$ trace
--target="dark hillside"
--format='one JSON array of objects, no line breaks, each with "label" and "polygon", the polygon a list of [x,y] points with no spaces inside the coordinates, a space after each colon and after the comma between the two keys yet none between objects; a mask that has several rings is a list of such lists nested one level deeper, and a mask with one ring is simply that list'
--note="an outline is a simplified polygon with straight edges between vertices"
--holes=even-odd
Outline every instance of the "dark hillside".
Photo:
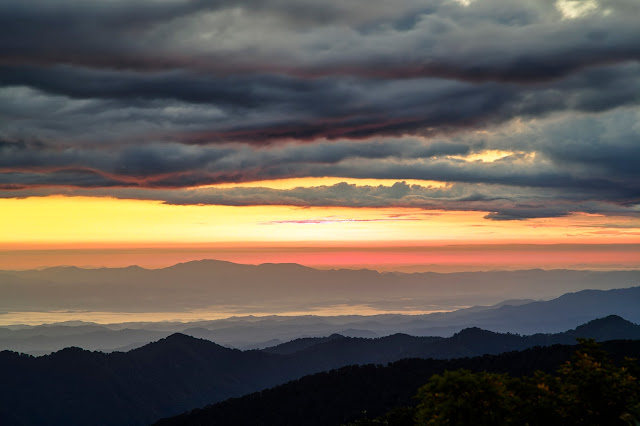
[{"label": "dark hillside", "polygon": [[[424,385],[432,375],[447,370],[467,369],[473,371],[483,371],[512,374],[516,376],[529,375],[538,370],[549,372],[556,370],[561,364],[570,359],[576,349],[575,345],[555,345],[550,347],[538,347],[516,352],[478,357],[447,360],[421,359],[406,359],[384,366],[378,365],[350,366],[305,377],[271,389],[226,401],[157,422],[157,426],[232,425],[263,426],[289,425],[326,426],[343,424],[366,416],[374,418],[395,407],[415,404],[412,397],[420,386]],[[640,357],[640,341],[611,341],[603,344],[603,348],[616,360],[620,361],[625,356]]]},{"label": "dark hillside", "polygon": [[[197,407],[269,388],[306,375],[339,368],[348,365],[385,364],[407,358],[451,359],[520,350],[537,345],[573,344],[576,337],[611,336],[634,338],[637,334],[637,326],[617,317],[608,317],[567,332],[554,335],[523,336],[490,332],[476,328],[467,329],[449,338],[433,337],[418,337],[401,334],[372,339],[337,336],[288,342],[265,351],[243,351],[227,348],[206,340],[175,334],[159,341],[125,353],[101,353],[69,348],[42,357],[22,356],[8,351],[0,352],[0,402],[0,423],[34,425],[141,425]],[[526,357],[511,366],[526,365]],[[39,410],[32,410],[35,403]]]}]

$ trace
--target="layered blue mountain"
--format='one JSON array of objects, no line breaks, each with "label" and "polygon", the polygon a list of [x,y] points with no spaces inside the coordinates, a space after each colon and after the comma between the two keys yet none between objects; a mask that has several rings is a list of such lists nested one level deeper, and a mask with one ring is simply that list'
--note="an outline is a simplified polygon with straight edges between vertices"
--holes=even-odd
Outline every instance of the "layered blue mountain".
[{"label": "layered blue mountain", "polygon": [[88,323],[64,323],[31,327],[0,327],[0,348],[38,355],[42,355],[71,346],[100,351],[130,350],[177,332],[213,341],[226,346],[242,349],[265,348],[302,337],[322,337],[338,334],[349,337],[375,337],[402,333],[417,336],[433,336],[450,337],[464,328],[473,326],[492,331],[526,334],[545,333],[555,333],[575,327],[594,318],[616,314],[636,323],[640,322],[640,287],[610,290],[587,290],[566,294],[553,300],[533,302],[525,300],[509,301],[490,306],[481,306],[449,312],[424,315],[407,315],[339,316],[330,317],[312,316],[299,316],[235,317],[221,320],[186,323],[133,323],[100,325]]},{"label": "layered blue mountain", "polygon": [[499,353],[540,345],[575,342],[576,337],[640,339],[640,327],[615,315],[590,322],[573,330],[558,334],[523,336],[497,333],[475,328],[466,329],[450,337],[419,337],[399,334],[373,339],[347,337],[335,335],[327,338],[298,340],[263,350],[242,351],[221,346],[209,341],[180,334],[173,335],[129,352],[102,353],[70,348],[49,355],[37,357],[6,351],[0,353],[0,374],[3,384],[0,388],[0,421],[4,424],[94,425],[141,425],[197,407],[264,389],[310,374],[356,364],[385,364],[407,358],[434,358],[447,359]]}]

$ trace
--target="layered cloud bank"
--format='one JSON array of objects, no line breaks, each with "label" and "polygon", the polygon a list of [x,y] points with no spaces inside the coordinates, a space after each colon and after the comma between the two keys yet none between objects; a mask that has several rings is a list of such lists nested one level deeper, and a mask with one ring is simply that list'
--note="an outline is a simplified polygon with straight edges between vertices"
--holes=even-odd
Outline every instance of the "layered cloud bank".
[{"label": "layered cloud bank", "polygon": [[[486,219],[505,220],[563,216],[578,212],[627,217],[636,221],[640,213],[640,30],[640,3],[634,0],[543,1],[509,2],[495,0],[386,2],[262,0],[235,2],[205,0],[123,1],[25,0],[20,2],[0,1],[0,198],[17,198],[60,194],[164,201],[168,204],[390,207],[486,212]],[[279,189],[259,184],[263,180],[332,177],[345,182]],[[359,184],[352,179],[393,179],[396,184]],[[253,187],[228,185],[255,181]]]}]

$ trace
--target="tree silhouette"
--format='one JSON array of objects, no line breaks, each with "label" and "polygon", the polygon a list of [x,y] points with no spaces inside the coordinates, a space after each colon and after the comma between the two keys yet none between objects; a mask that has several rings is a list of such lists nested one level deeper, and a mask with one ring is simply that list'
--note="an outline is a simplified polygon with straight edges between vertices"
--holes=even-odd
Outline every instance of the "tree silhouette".
[{"label": "tree silhouette", "polygon": [[491,425],[582,425],[586,426],[607,425],[640,425],[640,366],[635,359],[627,358],[619,365],[615,364],[594,340],[579,339],[580,346],[571,360],[564,363],[554,375],[539,371],[529,377],[513,377],[507,374],[473,372],[463,369],[436,374],[418,391],[416,398],[419,402],[414,409],[405,407],[397,409],[375,419],[358,421],[356,425],[424,426]]}]

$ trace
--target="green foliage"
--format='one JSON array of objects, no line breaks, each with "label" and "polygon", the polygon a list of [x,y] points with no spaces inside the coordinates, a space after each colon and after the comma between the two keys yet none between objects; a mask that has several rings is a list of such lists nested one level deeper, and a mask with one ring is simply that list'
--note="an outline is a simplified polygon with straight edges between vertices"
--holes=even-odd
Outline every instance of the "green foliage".
[{"label": "green foliage", "polygon": [[478,373],[473,373],[467,370],[447,371],[442,375],[434,375],[426,386],[422,387],[418,392],[417,397],[420,401],[415,418],[419,425],[480,425],[513,424],[517,409],[521,404],[518,396],[511,391],[509,382],[513,380],[508,375],[482,372]]},{"label": "green foliage", "polygon": [[640,400],[640,386],[636,372],[637,364],[628,359],[622,366],[618,367],[609,360],[605,352],[592,340],[581,340],[581,347],[572,361],[566,363],[560,368],[559,385],[560,391],[555,396],[559,402],[559,413],[562,418],[577,425],[603,425],[627,424],[628,420],[640,420],[636,407]]},{"label": "green foliage", "polygon": [[508,375],[483,372],[473,373],[467,370],[447,371],[440,375],[435,375],[417,393],[419,402],[414,419],[416,425],[508,425],[512,424],[547,425],[632,425],[640,422],[640,387],[637,362],[628,358],[620,367],[607,358],[607,354],[592,340],[580,340],[581,345],[571,361],[567,361],[554,376],[539,372],[530,377],[515,378]]}]

